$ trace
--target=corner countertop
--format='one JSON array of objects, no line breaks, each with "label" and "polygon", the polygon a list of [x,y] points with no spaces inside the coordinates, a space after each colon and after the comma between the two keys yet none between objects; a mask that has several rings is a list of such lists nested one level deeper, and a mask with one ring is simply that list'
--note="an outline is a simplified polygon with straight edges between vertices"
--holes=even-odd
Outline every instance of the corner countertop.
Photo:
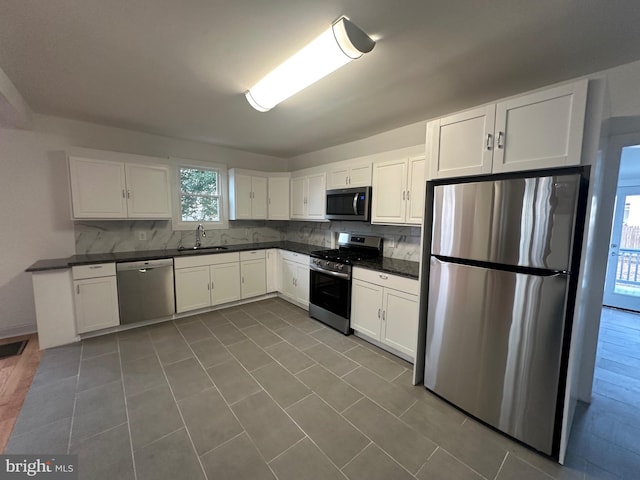
[{"label": "corner countertop", "polygon": [[[315,251],[325,249],[327,247],[287,241],[268,242],[227,245],[225,251],[213,251],[205,249],[197,250],[181,250],[173,249],[138,251],[118,252],[94,254],[76,255],[65,258],[39,260],[26,269],[26,272],[39,272],[69,268],[74,266],[91,264],[150,260],[197,255],[207,255],[263,249],[277,248],[307,255]],[[380,259],[355,262],[354,266],[380,271],[416,279],[419,275],[419,263],[410,261],[384,257]]]}]

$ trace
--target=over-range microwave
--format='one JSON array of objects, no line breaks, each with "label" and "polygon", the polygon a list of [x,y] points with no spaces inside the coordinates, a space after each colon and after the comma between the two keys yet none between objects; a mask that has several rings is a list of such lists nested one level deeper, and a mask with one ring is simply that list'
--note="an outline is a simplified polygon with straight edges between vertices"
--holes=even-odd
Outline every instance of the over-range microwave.
[{"label": "over-range microwave", "polygon": [[326,195],[326,218],[330,220],[370,221],[371,207],[371,186],[351,188],[327,190]]}]

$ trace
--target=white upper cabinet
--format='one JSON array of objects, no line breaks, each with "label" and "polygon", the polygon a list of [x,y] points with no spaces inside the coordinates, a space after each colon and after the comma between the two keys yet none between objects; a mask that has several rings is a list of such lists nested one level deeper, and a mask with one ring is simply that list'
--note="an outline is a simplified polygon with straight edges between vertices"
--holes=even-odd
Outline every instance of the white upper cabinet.
[{"label": "white upper cabinet", "polygon": [[413,157],[386,161],[375,163],[373,167],[372,208],[372,223],[391,224],[422,224],[424,205],[425,177],[426,161],[424,155]]},{"label": "white upper cabinet", "polygon": [[69,157],[69,164],[73,214],[73,218],[127,218],[125,171],[124,164],[77,157]]},{"label": "white upper cabinet", "polygon": [[171,200],[170,189],[169,168],[165,166],[153,166],[147,165],[125,164],[126,179],[127,187],[127,201],[128,217],[133,218],[166,218],[171,215]]},{"label": "white upper cabinet", "polygon": [[427,150],[430,154],[430,177],[435,178],[463,176],[490,173],[492,166],[492,151],[491,147],[495,118],[495,105],[491,105],[447,117],[431,122],[427,126]]},{"label": "white upper cabinet", "polygon": [[326,205],[326,177],[325,173],[317,173],[308,175],[298,176],[291,178],[291,218],[303,220],[324,220]]},{"label": "white upper cabinet", "polygon": [[290,216],[290,176],[287,172],[286,174],[269,174],[268,181],[268,220],[289,220]]},{"label": "white upper cabinet", "polygon": [[170,175],[168,165],[149,165],[107,161],[76,156],[69,156],[69,165],[73,219],[112,219],[133,218],[150,219],[171,217]]},{"label": "white upper cabinet", "polygon": [[342,162],[329,168],[328,172],[327,189],[335,189],[355,187],[366,186],[371,186],[372,166],[372,161],[366,162]]},{"label": "white upper cabinet", "polygon": [[427,126],[427,150],[430,160],[430,178],[441,178],[580,165],[588,82],[583,80],[574,83],[526,95],[429,122]]},{"label": "white upper cabinet", "polygon": [[587,80],[523,96],[496,104],[496,144],[493,157],[493,172],[502,172],[567,166],[580,164],[587,94]]},{"label": "white upper cabinet", "polygon": [[261,172],[255,172],[236,169],[229,169],[229,176],[230,220],[253,219],[267,219],[267,177]]}]

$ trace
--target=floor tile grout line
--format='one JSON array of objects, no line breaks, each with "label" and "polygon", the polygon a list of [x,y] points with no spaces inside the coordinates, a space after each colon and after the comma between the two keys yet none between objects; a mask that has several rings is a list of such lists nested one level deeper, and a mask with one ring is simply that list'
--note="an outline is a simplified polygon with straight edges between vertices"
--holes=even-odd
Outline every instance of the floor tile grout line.
[{"label": "floor tile grout line", "polygon": [[393,378],[394,379],[388,380],[391,384],[392,383],[394,382],[408,371],[411,371],[409,370],[405,368],[405,369]]},{"label": "floor tile grout line", "polygon": [[[438,449],[441,450],[447,454],[461,463],[466,467],[475,473],[480,477],[483,479],[487,479],[488,480],[486,476],[482,474],[469,465],[457,456],[440,445],[438,445]],[[435,450],[432,455],[429,458],[435,454]],[[508,451],[505,453],[509,453]],[[426,466],[426,461],[425,464]]]},{"label": "floor tile grout line", "polygon": [[230,443],[243,435],[247,435],[248,437],[248,434],[244,428],[243,428],[241,432],[228,439],[212,448],[199,455],[200,457],[204,457],[209,454]]},{"label": "floor tile grout line", "polygon": [[[340,470],[342,471],[346,468],[360,455],[370,446],[372,445],[376,445],[377,446],[374,442],[369,439],[369,443],[364,446],[360,451],[355,454],[353,458],[352,458],[347,462],[345,464]],[[367,438],[368,440],[368,437],[364,437]]]},{"label": "floor tile grout line", "polygon": [[271,463],[275,461],[282,456],[309,437],[305,432],[305,435],[281,452],[271,459],[271,460],[267,461],[267,465],[271,466]]},{"label": "floor tile grout line", "polygon": [[[194,355],[196,360],[200,365],[203,369],[205,373],[220,396],[222,400],[226,405],[230,412],[238,423],[242,428],[242,433],[245,433],[258,454],[262,459],[275,476],[275,472],[269,467],[267,462],[262,453],[255,443],[238,417],[232,407],[228,402],[211,376],[191,347],[191,345],[188,346],[192,351]],[[209,478],[206,474],[206,470],[204,468],[201,457],[205,455],[206,453],[201,456],[198,454],[194,444],[194,449],[204,473],[205,473],[205,478]],[[229,350],[222,342],[220,342],[222,346],[226,349],[233,359],[243,368],[244,367]],[[182,414],[176,400],[176,405],[179,411],[182,419]],[[183,417],[183,423],[185,424],[185,428],[190,437],[186,424]],[[246,395],[242,400],[249,397],[251,395]],[[229,439],[227,442],[223,442],[223,444],[228,442],[233,439]],[[238,434],[233,438],[237,437],[242,434]],[[258,391],[253,394],[259,393]],[[211,333],[215,336],[215,333]],[[251,374],[247,372],[249,375]],[[261,385],[257,383],[259,386]],[[239,402],[240,400],[234,404]],[[168,377],[167,382],[168,384]]]},{"label": "floor tile grout line", "polygon": [[81,343],[79,355],[79,359],[77,376],[75,386],[74,396],[70,427],[69,434],[69,438],[67,448],[68,455],[71,451],[73,428],[75,417],[76,404],[77,402],[78,389],[80,381],[80,377],[82,366],[82,355],[84,347],[84,343]]},{"label": "floor tile grout line", "polygon": [[509,451],[507,451],[504,456],[500,466],[495,476],[494,475],[494,480],[497,480],[503,468],[508,456],[509,456]]},{"label": "floor tile grout line", "polygon": [[421,471],[422,471],[439,449],[441,449],[440,445],[436,444],[436,448],[434,450],[428,457],[426,460],[420,467],[416,472],[415,476],[417,477]]},{"label": "floor tile grout line", "polygon": [[131,430],[131,426],[129,414],[129,409],[126,392],[126,389],[124,381],[124,372],[122,358],[121,356],[119,339],[116,336],[117,342],[117,349],[120,368],[122,390],[123,394],[126,417],[127,429],[128,430],[132,465],[135,480],[138,478],[133,445],[133,440]]},{"label": "floor tile grout line", "polygon": [[399,415],[398,418],[400,418],[406,413],[415,405],[419,402],[418,401],[417,399]]},{"label": "floor tile grout line", "polygon": [[[188,437],[192,448],[205,479],[205,480],[209,480],[207,474],[194,442],[192,438],[182,412],[180,408],[172,386],[169,381],[167,373],[164,366],[161,361],[159,357],[158,352],[154,344],[154,348],[156,351],[156,355],[158,355],[158,360],[161,366],[162,371],[168,386],[177,409],[181,419],[183,426]],[[182,333],[178,329],[178,331],[189,348],[195,357],[195,354]],[[202,365],[196,355],[196,359],[202,368]],[[203,368],[205,374],[207,374],[206,369]]]}]

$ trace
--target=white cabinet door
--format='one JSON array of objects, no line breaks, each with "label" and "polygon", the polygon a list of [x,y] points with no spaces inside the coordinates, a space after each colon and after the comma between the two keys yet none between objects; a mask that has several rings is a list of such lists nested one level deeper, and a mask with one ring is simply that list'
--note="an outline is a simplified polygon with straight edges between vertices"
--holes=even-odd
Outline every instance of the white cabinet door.
[{"label": "white cabinet door", "polygon": [[238,262],[215,265],[210,266],[211,286],[211,305],[217,305],[233,301],[239,300],[241,295],[240,288],[240,266]]},{"label": "white cabinet door", "polygon": [[408,179],[407,202],[406,213],[407,217],[406,221],[410,224],[422,224],[423,220],[426,185],[426,160],[424,156],[410,158],[408,164]]},{"label": "white cabinet door", "polygon": [[418,312],[418,296],[390,289],[384,289],[383,312],[383,322],[381,334],[381,341],[395,349],[415,359],[415,352],[417,340]]},{"label": "white cabinet door", "polygon": [[496,146],[493,158],[493,172],[502,172],[579,165],[581,161],[581,152],[587,93],[587,80],[523,96],[497,104],[496,115]]},{"label": "white cabinet door", "polygon": [[291,179],[291,218],[296,219],[304,219],[306,214],[306,207],[308,183],[306,177],[297,177]]},{"label": "white cabinet door", "polygon": [[73,218],[125,218],[127,214],[126,191],[125,171],[124,164],[71,156],[69,160],[69,165],[73,213]]},{"label": "white cabinet door", "polygon": [[179,269],[175,269],[175,280],[176,312],[180,313],[188,311],[207,307],[211,305],[210,280],[209,265],[199,266]]},{"label": "white cabinet door", "polygon": [[271,249],[266,251],[266,292],[269,293],[280,291],[282,290],[282,272],[280,254],[279,249]]},{"label": "white cabinet door", "polygon": [[308,265],[296,264],[295,271],[295,295],[298,302],[308,307],[309,301],[309,281],[310,271]]},{"label": "white cabinet door", "polygon": [[405,223],[406,199],[407,165],[407,160],[404,158],[398,160],[388,161],[375,164],[373,168],[373,179],[372,222],[376,223]]},{"label": "white cabinet door", "polygon": [[372,163],[368,162],[363,164],[351,166],[349,176],[349,187],[371,186],[372,182]]},{"label": "white cabinet door", "polygon": [[267,177],[253,176],[251,182],[252,187],[251,198],[251,218],[256,219],[267,219]]},{"label": "white cabinet door", "polygon": [[320,220],[325,218],[326,200],[325,173],[308,176],[307,215],[307,219],[313,219]]},{"label": "white cabinet door", "polygon": [[110,327],[116,326],[120,323],[119,318],[117,288],[116,276],[110,276],[108,277],[93,278],[74,281],[75,295],[74,304],[75,302],[76,325],[77,333],[84,333]]},{"label": "white cabinet door", "polygon": [[241,262],[241,297],[243,299],[266,294],[266,271],[265,258]]},{"label": "white cabinet door", "polygon": [[383,287],[358,280],[353,280],[352,285],[351,327],[356,331],[360,332],[374,339],[379,340],[380,336],[382,317],[382,313]]},{"label": "white cabinet door", "polygon": [[268,179],[268,220],[290,220],[290,180],[289,176],[270,176]]},{"label": "white cabinet door", "polygon": [[344,164],[339,166],[335,166],[329,169],[327,183],[327,188],[332,189],[347,188],[349,185],[349,179],[350,171],[349,166]]},{"label": "white cabinet door", "polygon": [[236,172],[233,172],[233,174],[230,178],[230,220],[247,219],[252,219],[252,176]]},{"label": "white cabinet door", "polygon": [[282,260],[282,294],[292,299],[296,298],[296,269],[297,264],[288,260]]},{"label": "white cabinet door", "polygon": [[493,137],[495,117],[495,105],[490,105],[440,119],[428,124],[428,131],[431,136],[428,140],[430,161],[431,178],[441,178],[491,173],[494,138]]},{"label": "white cabinet door", "polygon": [[171,202],[169,168],[164,166],[158,166],[126,164],[125,168],[126,172],[127,198],[128,217],[133,218],[171,218]]}]

